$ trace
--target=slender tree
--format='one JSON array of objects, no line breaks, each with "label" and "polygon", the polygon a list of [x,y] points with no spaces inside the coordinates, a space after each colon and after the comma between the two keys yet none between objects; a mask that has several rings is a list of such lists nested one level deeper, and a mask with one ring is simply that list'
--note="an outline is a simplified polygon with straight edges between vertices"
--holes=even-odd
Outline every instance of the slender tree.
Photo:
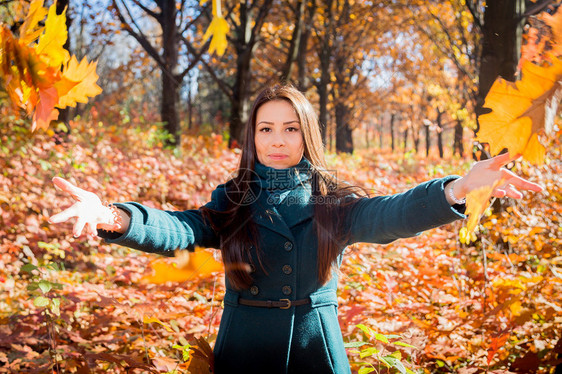
[{"label": "slender tree", "polygon": [[[156,63],[161,73],[161,96],[160,111],[161,121],[165,123],[165,127],[171,137],[168,141],[169,145],[180,146],[181,132],[179,114],[179,105],[180,89],[184,78],[197,64],[202,54],[207,48],[207,44],[198,50],[193,48],[187,51],[186,56],[188,61],[181,70],[179,62],[180,43],[183,38],[188,39],[188,34],[196,32],[196,28],[200,13],[193,16],[192,12],[198,9],[198,1],[191,3],[187,0],[178,1],[172,0],[153,0],[150,7],[138,0],[127,1],[123,0],[112,0],[113,10],[121,23],[121,27],[136,40]],[[155,38],[145,33],[143,23],[139,22],[139,16],[143,17],[147,16],[156,22],[162,33]]]}]

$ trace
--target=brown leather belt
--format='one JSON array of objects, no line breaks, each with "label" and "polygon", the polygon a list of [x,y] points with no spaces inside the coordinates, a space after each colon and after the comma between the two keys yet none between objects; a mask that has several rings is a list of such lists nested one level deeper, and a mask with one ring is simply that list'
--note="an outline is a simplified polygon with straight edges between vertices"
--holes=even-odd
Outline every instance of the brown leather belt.
[{"label": "brown leather belt", "polygon": [[288,309],[293,306],[298,306],[307,304],[311,303],[310,298],[296,300],[282,299],[277,301],[273,300],[254,300],[238,298],[238,302],[239,304],[248,306],[257,307],[273,308]]}]

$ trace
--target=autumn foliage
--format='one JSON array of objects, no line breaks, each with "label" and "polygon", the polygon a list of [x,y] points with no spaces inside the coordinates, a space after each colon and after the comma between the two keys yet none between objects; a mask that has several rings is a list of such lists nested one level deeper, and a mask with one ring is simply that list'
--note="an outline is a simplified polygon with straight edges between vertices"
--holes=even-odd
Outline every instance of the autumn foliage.
[{"label": "autumn foliage", "polygon": [[[235,170],[240,151],[229,149],[222,135],[189,135],[177,150],[163,149],[165,135],[157,125],[139,119],[143,113],[123,114],[106,102],[97,103],[85,118],[70,121],[71,130],[62,142],[51,133],[33,133],[25,126],[2,126],[0,134],[0,372],[117,373],[133,372],[174,373],[209,373],[213,367],[212,351],[220,320],[225,289],[223,270],[215,251],[199,247],[193,255],[178,251],[176,258],[167,258],[71,236],[70,224],[56,226],[48,224],[47,217],[71,204],[70,198],[55,190],[50,179],[60,175],[109,201],[136,201],[159,209],[176,210],[196,208],[208,201],[212,190]],[[515,172],[546,187],[544,192],[505,202],[502,212],[494,213],[488,208],[490,191],[483,190],[469,196],[471,234],[461,235],[462,221],[384,246],[360,244],[346,250],[338,288],[339,318],[353,372],[450,373],[552,373],[562,362],[562,325],[561,140],[560,119],[553,107],[558,102],[560,73],[560,16],[547,16],[546,21],[552,28],[553,36],[549,43],[536,39],[526,51],[520,83],[496,82],[486,102],[492,113],[481,117],[480,141],[486,141],[494,154],[504,148],[524,156],[513,167]],[[0,77],[9,99],[34,119],[31,128],[46,128],[61,108],[83,102],[99,93],[95,63],[79,62],[62,48],[66,35],[59,31],[65,16],[43,8],[43,2],[35,0],[17,36],[7,27],[0,29],[1,56]],[[430,178],[467,172],[470,162],[452,157],[442,160],[373,149],[354,152],[354,156],[327,154],[329,166],[343,180],[372,189],[375,195],[400,192]],[[218,55],[225,49],[226,29],[219,19],[207,32]],[[112,124],[101,122],[97,113],[110,110]],[[220,19],[220,2],[212,1],[215,16]]]},{"label": "autumn foliage", "polygon": [[[14,105],[24,110],[32,119],[32,131],[39,128],[47,129],[51,121],[58,118],[58,108],[74,107],[78,103],[84,103],[101,92],[101,88],[97,84],[96,63],[88,63],[85,57],[79,64],[75,56],[71,56],[64,46],[67,39],[66,20],[66,11],[60,15],[56,15],[56,4],[51,5],[48,11],[43,6],[43,0],[33,0],[23,25],[19,29],[19,35],[15,37],[8,25],[0,24],[0,81]],[[44,20],[44,27],[38,24]]]}]

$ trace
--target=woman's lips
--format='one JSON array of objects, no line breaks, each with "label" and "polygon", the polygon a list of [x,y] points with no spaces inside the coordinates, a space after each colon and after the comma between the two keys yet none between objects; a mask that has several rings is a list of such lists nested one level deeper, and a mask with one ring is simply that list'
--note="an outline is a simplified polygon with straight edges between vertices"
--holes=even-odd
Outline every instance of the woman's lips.
[{"label": "woman's lips", "polygon": [[270,154],[269,156],[271,159],[278,160],[284,159],[288,157],[288,155],[280,154]]}]

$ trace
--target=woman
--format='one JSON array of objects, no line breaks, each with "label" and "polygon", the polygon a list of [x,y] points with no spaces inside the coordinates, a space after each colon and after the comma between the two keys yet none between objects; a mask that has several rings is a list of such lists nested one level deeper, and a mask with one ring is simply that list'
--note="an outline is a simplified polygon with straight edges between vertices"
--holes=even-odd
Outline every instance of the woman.
[{"label": "woman", "polygon": [[99,235],[107,241],[148,252],[169,253],[178,248],[191,250],[196,246],[220,248],[226,271],[226,290],[223,315],[215,347],[215,369],[217,373],[350,373],[349,366],[337,317],[337,271],[345,247],[356,242],[388,243],[399,238],[414,236],[425,230],[464,218],[464,196],[473,189],[504,179],[493,194],[498,197],[522,198],[521,190],[541,191],[541,187],[519,177],[502,167],[511,160],[507,154],[476,163],[465,177],[451,176],[426,182],[404,193],[370,198],[364,197],[361,190],[341,183],[327,172],[318,122],[311,105],[301,93],[292,87],[279,85],[263,90],[254,104],[249,121],[237,176],[214,190],[209,203],[197,210],[166,212],[131,203],[104,206],[95,194],[80,189],[60,178],[54,178],[54,184],[75,197],[76,204],[49,219],[54,223],[77,217],[73,232],[76,237],[84,231],[89,235]]}]

